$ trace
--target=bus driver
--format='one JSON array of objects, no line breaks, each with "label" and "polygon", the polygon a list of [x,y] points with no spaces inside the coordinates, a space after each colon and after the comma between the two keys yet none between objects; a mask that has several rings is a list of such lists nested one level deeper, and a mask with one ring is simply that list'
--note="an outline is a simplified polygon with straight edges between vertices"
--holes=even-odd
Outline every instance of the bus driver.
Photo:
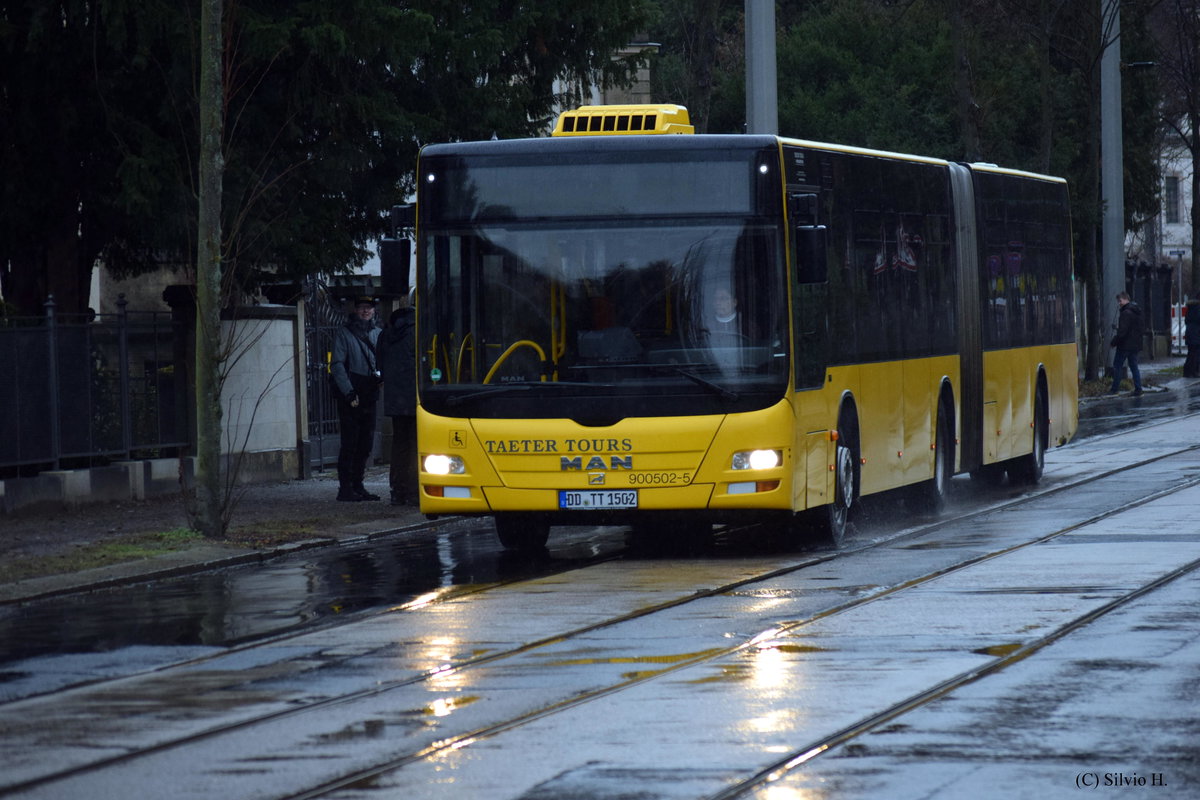
[{"label": "bus driver", "polygon": [[713,292],[712,314],[708,321],[708,337],[710,343],[727,347],[738,344],[738,339],[742,338],[742,320],[738,319],[738,300],[729,289],[721,288]]}]

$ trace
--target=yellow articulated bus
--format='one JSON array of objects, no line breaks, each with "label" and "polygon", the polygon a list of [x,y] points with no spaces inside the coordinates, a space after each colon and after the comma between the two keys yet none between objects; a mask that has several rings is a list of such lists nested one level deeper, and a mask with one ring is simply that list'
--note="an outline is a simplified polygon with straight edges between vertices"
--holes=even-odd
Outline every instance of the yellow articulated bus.
[{"label": "yellow articulated bus", "polygon": [[1077,375],[1068,191],[1061,179],[1005,169],[763,135],[694,135],[682,106],[590,107],[562,114],[552,138],[427,145],[417,164],[416,253],[421,510],[430,515],[492,515],[504,547],[543,548],[552,525],[626,523],[648,538],[691,526],[772,519],[837,547],[860,496],[904,487],[913,507],[937,510],[955,473],[1031,483],[1040,479],[1047,447],[1068,442],[1077,425]]}]

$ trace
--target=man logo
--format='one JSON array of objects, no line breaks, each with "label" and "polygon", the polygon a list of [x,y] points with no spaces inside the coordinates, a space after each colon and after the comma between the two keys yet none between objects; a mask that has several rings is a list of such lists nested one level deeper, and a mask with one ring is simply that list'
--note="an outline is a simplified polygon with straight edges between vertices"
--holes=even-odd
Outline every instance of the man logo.
[{"label": "man logo", "polygon": [[588,485],[605,485],[605,473],[590,473],[588,477]]},{"label": "man logo", "polygon": [[603,470],[633,470],[632,456],[624,456],[610,455],[608,463],[600,456],[593,456],[589,458],[588,463],[584,465],[582,456],[569,457],[565,456],[560,456],[560,470],[565,471],[575,470],[580,471],[586,470],[590,471]]}]

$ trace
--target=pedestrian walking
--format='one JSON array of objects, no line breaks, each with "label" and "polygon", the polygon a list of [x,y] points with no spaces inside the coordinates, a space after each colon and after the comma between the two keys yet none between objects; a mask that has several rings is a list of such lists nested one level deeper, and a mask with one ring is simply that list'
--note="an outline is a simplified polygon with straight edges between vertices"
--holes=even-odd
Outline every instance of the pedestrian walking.
[{"label": "pedestrian walking", "polygon": [[376,299],[367,295],[355,298],[355,307],[345,324],[335,333],[331,358],[330,373],[336,397],[340,429],[340,446],[338,458],[339,491],[337,501],[355,501],[380,500],[379,496],[367,491],[363,483],[366,466],[373,449],[377,403],[381,375],[376,362],[376,345],[380,332],[375,323]]},{"label": "pedestrian walking", "polygon": [[1200,298],[1191,298],[1186,305],[1185,321],[1185,342],[1187,346],[1187,353],[1183,371],[1184,377],[1195,378],[1200,378]]},{"label": "pedestrian walking", "polygon": [[1109,345],[1115,349],[1113,365],[1113,381],[1109,394],[1118,393],[1124,370],[1124,365],[1128,363],[1134,386],[1133,396],[1139,396],[1143,394],[1138,358],[1142,343],[1144,323],[1140,307],[1132,301],[1127,292],[1121,292],[1116,295],[1119,308],[1117,329]]},{"label": "pedestrian walking", "polygon": [[417,505],[419,501],[416,424],[415,312],[411,305],[411,292],[393,312],[379,338],[378,349],[380,366],[384,382],[384,413],[390,418],[392,425],[392,440],[389,481],[391,505]]}]

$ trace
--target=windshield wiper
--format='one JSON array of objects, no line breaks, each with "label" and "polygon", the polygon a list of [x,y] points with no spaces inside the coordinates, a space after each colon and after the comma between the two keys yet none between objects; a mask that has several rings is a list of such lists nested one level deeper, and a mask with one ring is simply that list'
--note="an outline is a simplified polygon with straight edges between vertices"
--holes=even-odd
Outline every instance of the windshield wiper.
[{"label": "windshield wiper", "polygon": [[506,393],[522,390],[527,391],[537,384],[523,383],[512,383],[466,393],[459,395],[452,395],[447,398],[446,404],[451,407],[456,406],[466,401],[480,397]]},{"label": "windshield wiper", "polygon": [[717,394],[723,399],[731,401],[737,401],[739,397],[738,393],[707,379],[697,374],[681,368],[675,368],[674,372],[692,381],[697,384],[710,390]]}]

